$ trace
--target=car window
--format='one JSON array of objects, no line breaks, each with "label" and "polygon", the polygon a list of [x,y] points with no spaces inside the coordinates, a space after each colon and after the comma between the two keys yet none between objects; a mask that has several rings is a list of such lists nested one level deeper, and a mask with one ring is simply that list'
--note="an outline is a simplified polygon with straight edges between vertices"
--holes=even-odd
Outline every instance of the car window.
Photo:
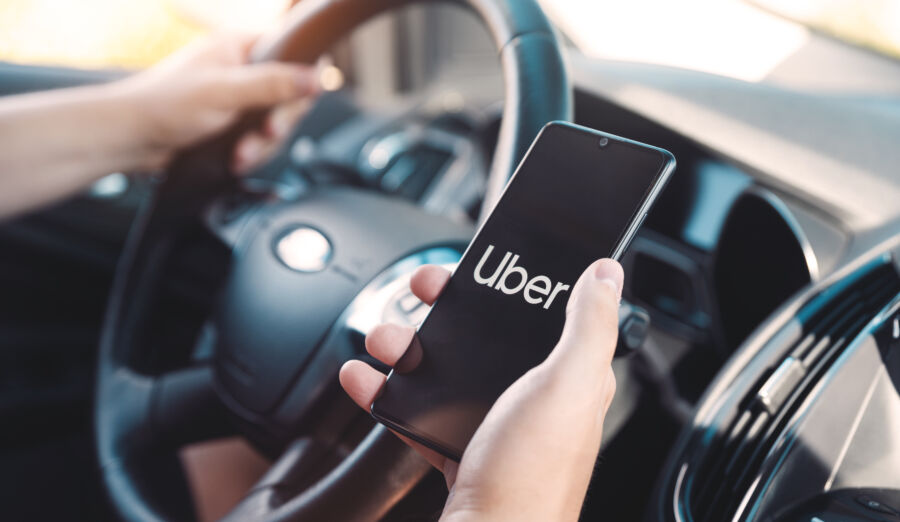
[{"label": "car window", "polygon": [[218,30],[258,31],[270,24],[290,6],[290,0],[88,0],[70,1],[48,0],[1,0],[0,5],[0,61],[30,64],[65,66],[83,68],[142,68],[150,65],[197,37]]}]

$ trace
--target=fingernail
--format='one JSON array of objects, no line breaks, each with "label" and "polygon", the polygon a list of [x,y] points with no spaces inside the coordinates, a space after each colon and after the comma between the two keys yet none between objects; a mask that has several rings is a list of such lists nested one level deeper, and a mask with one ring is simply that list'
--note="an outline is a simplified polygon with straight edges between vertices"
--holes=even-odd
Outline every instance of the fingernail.
[{"label": "fingernail", "polygon": [[295,82],[298,89],[302,94],[312,95],[316,94],[321,90],[319,78],[317,70],[315,68],[303,66],[299,66],[296,70],[295,75]]},{"label": "fingernail", "polygon": [[621,299],[624,277],[624,273],[620,264],[612,259],[603,259],[598,262],[594,273],[595,277],[602,282],[609,284],[613,287],[618,298]]}]

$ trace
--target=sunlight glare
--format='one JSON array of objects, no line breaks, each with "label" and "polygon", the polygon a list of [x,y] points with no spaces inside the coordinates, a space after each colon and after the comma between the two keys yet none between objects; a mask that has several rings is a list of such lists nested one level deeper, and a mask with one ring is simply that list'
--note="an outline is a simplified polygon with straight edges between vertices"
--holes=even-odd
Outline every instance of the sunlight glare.
[{"label": "sunlight glare", "polygon": [[278,19],[290,6],[290,0],[168,0],[174,9],[190,19],[210,30],[225,30],[258,33],[272,27]]},{"label": "sunlight glare", "polygon": [[77,2],[63,2],[56,0],[0,0],[0,60],[33,64],[60,65],[87,68],[141,68],[151,65],[200,35],[219,30],[261,32],[273,26],[290,5],[289,0],[81,0]]},{"label": "sunlight glare", "polygon": [[759,81],[804,44],[809,38],[808,30],[800,25],[780,18],[739,0],[687,0],[675,2],[668,0],[543,0],[541,4],[551,17],[585,54],[596,57],[626,61],[658,64],[702,71],[749,81]]}]

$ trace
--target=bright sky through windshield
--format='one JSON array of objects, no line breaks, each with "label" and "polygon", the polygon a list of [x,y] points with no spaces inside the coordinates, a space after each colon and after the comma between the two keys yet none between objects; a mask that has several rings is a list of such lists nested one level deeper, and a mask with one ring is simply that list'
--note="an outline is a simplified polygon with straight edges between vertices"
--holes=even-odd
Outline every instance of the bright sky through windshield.
[{"label": "bright sky through windshield", "polygon": [[610,59],[667,65],[713,73],[749,81],[760,81],[783,61],[806,43],[810,33],[804,26],[784,19],[747,3],[735,0],[541,0],[542,5],[553,20],[586,55]]},{"label": "bright sky through windshield", "polygon": [[259,32],[271,27],[289,5],[289,0],[85,0],[71,1],[49,0],[0,0],[0,60],[37,64],[60,64],[79,67],[119,67],[136,68],[148,66],[193,39],[214,29]]}]

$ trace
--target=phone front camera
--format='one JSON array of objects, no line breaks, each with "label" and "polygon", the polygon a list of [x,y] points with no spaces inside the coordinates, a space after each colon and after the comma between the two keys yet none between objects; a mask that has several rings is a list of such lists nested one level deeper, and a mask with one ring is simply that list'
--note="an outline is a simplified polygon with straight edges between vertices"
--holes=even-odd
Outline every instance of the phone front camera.
[{"label": "phone front camera", "polygon": [[609,142],[609,139],[606,137],[601,137],[598,141],[598,146],[602,148],[607,146]]}]

